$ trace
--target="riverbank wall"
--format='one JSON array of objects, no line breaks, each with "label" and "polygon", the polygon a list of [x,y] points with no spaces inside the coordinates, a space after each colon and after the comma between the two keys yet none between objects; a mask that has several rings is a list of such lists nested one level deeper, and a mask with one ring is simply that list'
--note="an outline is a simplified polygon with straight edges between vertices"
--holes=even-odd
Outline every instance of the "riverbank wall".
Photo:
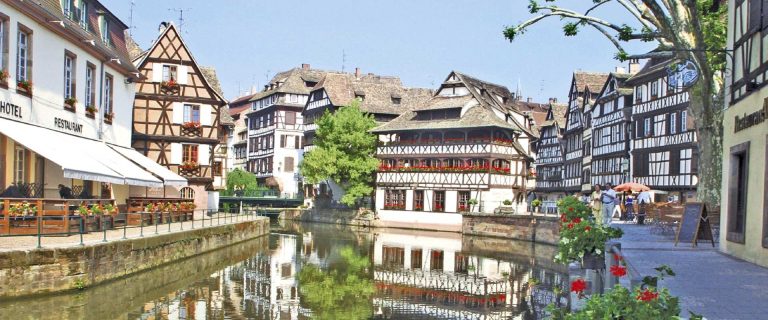
[{"label": "riverbank wall", "polygon": [[377,218],[373,216],[366,218],[362,218],[353,210],[297,210],[285,210],[280,214],[279,219],[309,222],[314,222],[367,227],[423,230],[436,231],[459,232],[466,235],[483,236],[527,241],[548,244],[557,245],[559,238],[559,229],[560,225],[557,217],[534,216],[528,215],[474,215],[466,214],[460,215],[456,226],[443,224],[394,223],[381,216]]},{"label": "riverbank wall", "polygon": [[263,217],[256,220],[184,231],[141,238],[122,240],[76,247],[41,249],[22,251],[0,252],[0,298],[17,297],[74,290],[114,280],[228,246],[264,235],[269,234],[269,218]]}]

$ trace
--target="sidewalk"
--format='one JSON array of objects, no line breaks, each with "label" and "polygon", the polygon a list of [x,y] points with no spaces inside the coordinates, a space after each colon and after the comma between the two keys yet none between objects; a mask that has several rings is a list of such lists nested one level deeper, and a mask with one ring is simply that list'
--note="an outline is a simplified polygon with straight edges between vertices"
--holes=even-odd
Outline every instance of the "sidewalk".
[{"label": "sidewalk", "polygon": [[690,242],[674,245],[674,235],[668,236],[650,233],[650,226],[618,223],[614,222],[614,226],[624,230],[624,235],[619,241],[622,245],[622,250],[629,262],[642,276],[656,274],[654,268],[664,264],[669,265],[677,275],[664,280],[660,285],[669,289],[672,294],[680,297],[682,317],[689,317],[688,309],[709,319],[768,319],[768,269],[720,253],[717,249],[718,243],[713,248],[710,242],[703,242],[693,249]]},{"label": "sidewalk", "polygon": [[[180,232],[188,230],[220,225],[232,224],[240,222],[256,220],[257,215],[217,214],[210,217],[206,216],[203,222],[203,213],[195,213],[195,221],[179,222],[170,223],[170,229],[168,223],[143,227],[143,237],[151,237],[157,235]],[[34,250],[37,246],[37,236],[0,236],[0,252],[4,251],[25,250]],[[45,236],[41,238],[41,246],[44,248],[50,248],[71,247],[80,245],[80,234],[75,234],[68,236]],[[122,240],[125,233],[126,238],[130,239],[142,237],[142,230],[138,227],[127,227],[125,231],[121,226],[116,229],[106,231],[106,237],[107,241]],[[83,245],[102,243],[104,238],[104,232],[90,232],[83,235]]]}]

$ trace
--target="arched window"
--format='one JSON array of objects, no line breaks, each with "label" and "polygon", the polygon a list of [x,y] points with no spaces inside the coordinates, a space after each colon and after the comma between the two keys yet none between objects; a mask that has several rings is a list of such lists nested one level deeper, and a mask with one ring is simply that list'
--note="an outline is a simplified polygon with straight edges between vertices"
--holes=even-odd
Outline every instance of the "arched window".
[{"label": "arched window", "polygon": [[181,198],[186,199],[194,199],[195,195],[195,193],[193,189],[189,187],[185,187],[180,190],[180,194]]}]

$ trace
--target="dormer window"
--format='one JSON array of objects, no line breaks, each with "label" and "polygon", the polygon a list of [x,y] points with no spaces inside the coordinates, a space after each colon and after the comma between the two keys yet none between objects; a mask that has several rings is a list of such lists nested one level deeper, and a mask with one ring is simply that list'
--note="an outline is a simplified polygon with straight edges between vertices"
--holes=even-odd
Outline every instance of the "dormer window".
[{"label": "dormer window", "polygon": [[401,104],[401,98],[397,97],[392,97],[391,99],[393,104],[397,104],[397,105]]},{"label": "dormer window", "polygon": [[109,23],[108,19],[104,16],[102,16],[101,19],[100,30],[101,28],[101,39],[104,44],[111,46],[110,34],[109,29]]},{"label": "dormer window", "polygon": [[74,4],[74,0],[64,0],[62,4],[63,14],[71,19],[75,18],[74,17],[73,14]]},{"label": "dormer window", "polygon": [[79,13],[79,17],[78,21],[80,25],[84,30],[89,31],[88,6],[87,2],[81,0],[80,4]]},{"label": "dormer window", "polygon": [[359,101],[364,101],[365,99],[365,93],[361,91],[355,91],[355,98],[361,100]]},{"label": "dormer window", "polygon": [[609,86],[609,90],[607,91],[611,92],[615,90],[615,83],[613,80],[612,82],[610,82]]},{"label": "dormer window", "polygon": [[317,85],[317,82],[311,81],[305,81],[305,87],[310,88],[312,88]]}]

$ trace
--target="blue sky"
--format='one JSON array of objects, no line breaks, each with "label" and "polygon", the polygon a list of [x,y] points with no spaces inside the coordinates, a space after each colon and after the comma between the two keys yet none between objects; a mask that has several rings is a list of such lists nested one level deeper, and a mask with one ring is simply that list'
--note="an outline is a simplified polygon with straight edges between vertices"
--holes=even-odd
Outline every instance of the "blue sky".
[{"label": "blue sky", "polygon": [[[482,79],[508,86],[513,92],[520,81],[523,95],[542,102],[553,96],[563,101],[567,95],[573,70],[580,70],[608,72],[623,64],[613,59],[616,50],[599,32],[585,28],[577,37],[563,37],[561,29],[563,22],[553,18],[532,28],[511,44],[502,37],[503,26],[516,24],[531,16],[525,0],[453,0],[433,1],[399,0],[380,1],[358,0],[301,1],[297,0],[231,0],[221,1],[199,0],[135,0],[132,34],[139,44],[146,49],[157,34],[157,27],[161,21],[172,21],[178,25],[179,13],[171,9],[185,8],[182,34],[199,64],[216,67],[226,98],[233,99],[255,84],[259,88],[277,72],[308,63],[314,68],[340,71],[345,52],[345,70],[350,71],[359,66],[364,73],[399,76],[406,86],[436,88],[452,70],[458,70]],[[634,24],[630,17],[617,5],[609,4],[597,11],[597,15],[618,23]],[[130,24],[130,0],[100,0],[126,24]],[[653,48],[647,44],[628,46],[630,52],[643,52]],[[561,1],[560,7],[576,2],[579,10],[593,1]]]}]

